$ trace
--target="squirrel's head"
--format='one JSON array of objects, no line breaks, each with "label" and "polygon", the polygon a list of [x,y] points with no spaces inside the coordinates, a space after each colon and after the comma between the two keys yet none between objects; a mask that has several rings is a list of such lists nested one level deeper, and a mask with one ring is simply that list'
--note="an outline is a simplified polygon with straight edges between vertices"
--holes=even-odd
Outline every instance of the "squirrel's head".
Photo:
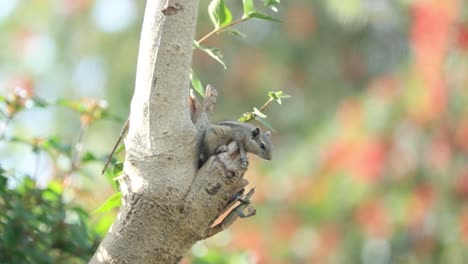
[{"label": "squirrel's head", "polygon": [[271,136],[271,132],[269,131],[263,133],[258,126],[252,130],[252,138],[256,143],[257,148],[257,152],[256,154],[260,157],[266,160],[271,160],[272,156],[271,155],[272,147]]}]

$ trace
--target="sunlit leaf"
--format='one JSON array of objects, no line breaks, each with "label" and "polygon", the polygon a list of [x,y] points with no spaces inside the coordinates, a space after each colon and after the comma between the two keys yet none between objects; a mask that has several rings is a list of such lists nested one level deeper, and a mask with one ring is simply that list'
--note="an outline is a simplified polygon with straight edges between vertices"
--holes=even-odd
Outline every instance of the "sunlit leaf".
[{"label": "sunlit leaf", "polygon": [[212,0],[208,7],[208,10],[209,16],[212,22],[216,29],[228,25],[232,20],[232,15],[230,11],[227,7],[224,2],[224,0]]},{"label": "sunlit leaf", "polygon": [[277,22],[281,22],[281,21],[268,15],[256,12],[250,12],[247,17],[251,18],[255,18],[263,20],[273,21]]},{"label": "sunlit leaf", "polygon": [[249,15],[249,13],[255,12],[255,8],[253,0],[243,0],[243,5],[244,17],[248,17]]},{"label": "sunlit leaf", "polygon": [[96,161],[97,159],[94,154],[88,151],[82,156],[81,161],[83,162]]},{"label": "sunlit leaf", "polygon": [[278,5],[280,2],[280,0],[262,0],[264,1],[264,5],[267,6],[271,6]]},{"label": "sunlit leaf", "polygon": [[261,117],[262,118],[267,118],[267,115],[266,115],[256,108],[254,106],[254,111],[253,113],[257,116]]},{"label": "sunlit leaf", "polygon": [[212,47],[205,46],[200,44],[196,42],[194,42],[194,46],[199,49],[203,51],[211,57],[217,61],[222,65],[224,69],[228,69],[227,68],[225,64],[222,59],[223,56],[222,55],[219,49]]},{"label": "sunlit leaf", "polygon": [[100,207],[95,210],[92,214],[96,214],[106,212],[114,208],[122,206],[121,205],[121,192],[116,192],[107,199]]},{"label": "sunlit leaf", "polygon": [[110,214],[101,214],[93,225],[92,227],[99,235],[104,236],[107,232],[108,230],[115,220],[115,216],[114,215],[109,213]]},{"label": "sunlit leaf", "polygon": [[270,92],[269,91],[268,96],[271,98],[275,100],[280,104],[282,104],[282,100],[281,100],[282,98],[286,99],[291,97],[292,96],[283,93],[283,91],[278,91],[276,92]]},{"label": "sunlit leaf", "polygon": [[116,163],[115,163],[113,167],[113,171],[112,171],[114,176],[117,176],[122,173],[123,169],[123,164],[122,162],[118,162]]},{"label": "sunlit leaf", "polygon": [[238,30],[231,28],[227,28],[222,31],[228,33],[229,33],[239,37],[244,38],[246,37],[246,35]]},{"label": "sunlit leaf", "polygon": [[125,150],[125,144],[120,144],[119,148],[118,146],[114,154],[115,155],[119,154],[120,153],[124,150]]},{"label": "sunlit leaf", "polygon": [[190,73],[190,78],[193,89],[199,94],[200,94],[203,98],[205,93],[204,88],[201,82],[198,77],[197,77],[193,71],[192,69]]},{"label": "sunlit leaf", "polygon": [[254,114],[250,112],[248,113],[244,113],[244,115],[240,118],[237,120],[240,122],[248,122],[253,119],[255,118],[255,114]]}]

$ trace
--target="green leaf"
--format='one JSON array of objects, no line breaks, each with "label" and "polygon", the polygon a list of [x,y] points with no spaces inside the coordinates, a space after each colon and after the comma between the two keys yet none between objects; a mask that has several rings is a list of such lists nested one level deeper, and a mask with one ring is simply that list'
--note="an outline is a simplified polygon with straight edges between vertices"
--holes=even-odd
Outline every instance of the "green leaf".
[{"label": "green leaf", "polygon": [[268,93],[269,97],[275,100],[280,104],[282,104],[282,100],[280,99],[284,98],[286,99],[292,97],[289,95],[287,95],[282,92],[284,91],[280,91],[276,92],[270,92]]},{"label": "green leaf", "polygon": [[254,113],[248,112],[249,113],[244,113],[242,117],[237,120],[240,122],[248,122],[253,119],[255,118],[255,114]]},{"label": "green leaf", "polygon": [[203,98],[205,93],[204,88],[201,82],[195,74],[192,69],[190,73],[190,78],[192,86],[197,93],[200,94]]},{"label": "green leaf", "polygon": [[264,5],[267,6],[271,6],[278,5],[280,2],[280,0],[264,0]]},{"label": "green leaf", "polygon": [[118,146],[114,154],[115,155],[116,155],[120,153],[124,150],[125,150],[125,144],[123,144],[121,143],[119,147]]},{"label": "green leaf", "polygon": [[50,105],[45,101],[39,98],[32,98],[32,101],[31,99],[32,105],[30,106],[39,107],[46,107]]},{"label": "green leaf", "polygon": [[268,129],[274,132],[276,132],[276,130],[265,120],[267,119],[257,116],[254,118],[258,121],[264,126]]},{"label": "green leaf", "polygon": [[123,164],[122,162],[118,162],[114,164],[113,171],[112,171],[114,176],[118,176],[117,175],[121,174],[121,173],[123,170]]},{"label": "green leaf", "polygon": [[98,217],[98,219],[94,223],[92,227],[99,235],[104,236],[107,232],[108,230],[115,220],[115,216],[112,214],[103,214]]},{"label": "green leaf", "polygon": [[82,156],[81,161],[83,162],[96,161],[97,159],[94,154],[88,151]]},{"label": "green leaf", "polygon": [[3,169],[0,169],[1,170],[0,177],[0,190],[2,190],[6,189],[8,179],[3,175]]},{"label": "green leaf", "polygon": [[195,47],[203,51],[211,57],[217,61],[222,65],[224,69],[228,69],[227,68],[225,64],[222,59],[223,56],[222,55],[219,49],[202,45],[195,41],[194,44]]},{"label": "green leaf", "polygon": [[267,116],[261,112],[261,111],[254,107],[254,109],[253,113],[257,116],[261,117],[262,118],[266,118]]},{"label": "green leaf", "polygon": [[106,212],[114,208],[121,206],[121,192],[117,192],[112,195],[98,208],[92,213],[93,215],[96,214]]},{"label": "green leaf", "polygon": [[248,15],[249,18],[255,18],[263,20],[273,21],[277,22],[281,22],[281,21],[272,17],[261,13],[255,12],[250,12]]},{"label": "green leaf", "polygon": [[227,28],[223,30],[223,32],[230,33],[234,35],[238,36],[242,38],[245,38],[246,36],[246,35],[238,30],[231,28]]},{"label": "green leaf", "polygon": [[42,142],[41,142],[39,147],[45,151],[57,150],[57,151],[66,153],[70,153],[72,146],[69,144],[62,143],[60,138],[56,136],[54,136],[49,138],[48,138]]},{"label": "green leaf", "polygon": [[249,17],[249,13],[255,12],[255,8],[253,0],[243,0],[243,5],[244,17]]},{"label": "green leaf", "polygon": [[221,27],[228,25],[232,20],[232,15],[230,11],[227,7],[224,2],[224,0],[212,0],[208,7],[208,12],[211,20],[216,29],[218,29]]},{"label": "green leaf", "polygon": [[269,97],[275,100],[276,100],[280,99],[278,95],[278,92],[269,92],[268,95]]}]

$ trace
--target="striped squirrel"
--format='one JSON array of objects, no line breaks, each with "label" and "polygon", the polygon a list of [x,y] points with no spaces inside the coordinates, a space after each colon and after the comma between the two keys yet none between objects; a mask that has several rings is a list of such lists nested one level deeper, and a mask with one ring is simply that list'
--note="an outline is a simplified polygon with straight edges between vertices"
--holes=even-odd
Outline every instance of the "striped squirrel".
[{"label": "striped squirrel", "polygon": [[266,160],[271,160],[271,155],[272,145],[270,135],[271,137],[271,131],[262,132],[260,128],[246,123],[235,121],[225,121],[209,124],[203,136],[201,154],[201,159],[202,165],[210,156],[227,150],[225,145],[232,141],[236,142],[239,148],[241,164],[241,167],[247,168],[248,164],[248,161],[246,153],[253,153]]},{"label": "striped squirrel", "polygon": [[241,163],[242,168],[247,168],[248,162],[246,153],[253,153],[266,160],[271,160],[271,153],[272,147],[270,131],[262,132],[260,128],[243,122],[233,121],[227,121],[212,123],[208,120],[213,111],[218,95],[217,90],[209,84],[205,91],[204,101],[201,105],[197,100],[192,89],[189,97],[192,120],[201,133],[200,138],[200,153],[199,166],[203,165],[211,156],[221,152],[226,151],[226,145],[232,141],[236,142],[239,148]]}]

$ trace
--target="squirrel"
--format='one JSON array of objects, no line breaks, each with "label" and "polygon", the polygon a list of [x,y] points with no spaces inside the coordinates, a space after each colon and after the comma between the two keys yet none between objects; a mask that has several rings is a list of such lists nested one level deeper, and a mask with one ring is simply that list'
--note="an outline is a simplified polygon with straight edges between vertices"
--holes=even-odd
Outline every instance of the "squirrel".
[{"label": "squirrel", "polygon": [[218,96],[216,89],[209,84],[206,89],[203,103],[201,105],[197,100],[195,94],[192,89],[189,97],[192,120],[201,133],[200,138],[201,141],[199,147],[200,152],[199,167],[213,155],[226,151],[227,147],[226,145],[232,141],[236,142],[239,148],[241,164],[241,167],[247,168],[248,162],[246,153],[253,153],[266,160],[271,160],[271,152],[272,148],[271,135],[271,131],[262,132],[260,128],[243,122],[235,121],[225,121],[214,123],[209,122],[209,117],[212,113]]},{"label": "squirrel", "polygon": [[239,148],[241,164],[241,168],[247,168],[248,164],[247,153],[252,153],[266,160],[272,160],[271,152],[272,148],[271,135],[271,131],[262,132],[260,128],[246,123],[235,121],[224,121],[220,122],[214,123],[208,125],[204,134],[201,147],[201,165],[212,155],[226,151],[226,144],[232,141],[236,142]]}]

